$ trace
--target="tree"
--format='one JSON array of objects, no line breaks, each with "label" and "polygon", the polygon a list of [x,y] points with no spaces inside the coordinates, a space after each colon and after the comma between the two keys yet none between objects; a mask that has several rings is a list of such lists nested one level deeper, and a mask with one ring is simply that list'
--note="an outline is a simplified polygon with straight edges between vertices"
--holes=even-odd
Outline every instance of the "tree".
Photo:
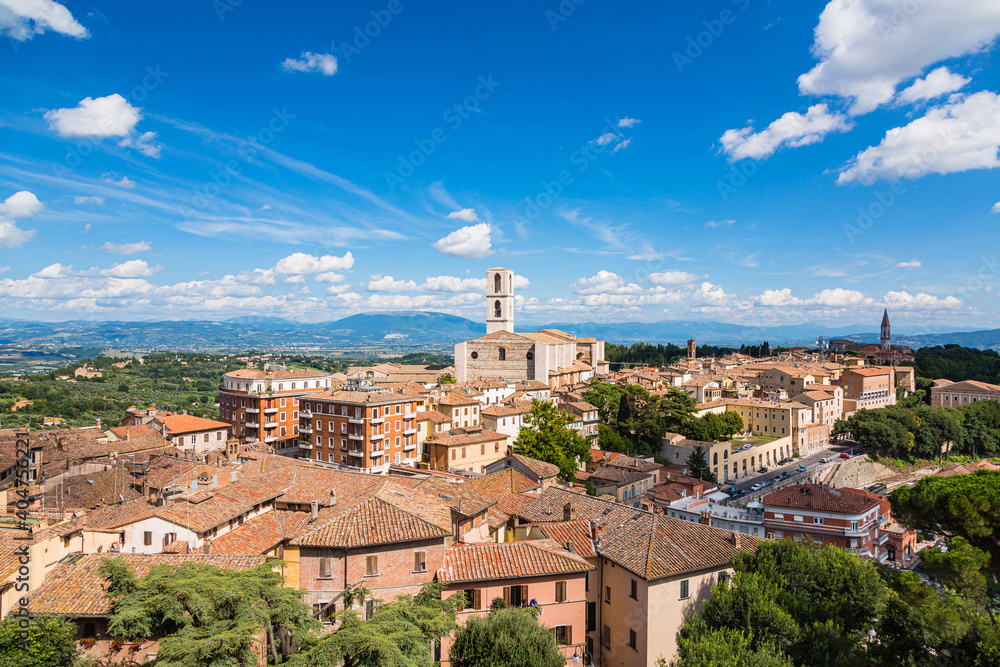
[{"label": "tree", "polygon": [[[677,658],[671,663],[672,667],[792,667],[792,660],[767,644],[759,648],[753,648],[750,636],[741,631],[727,628],[711,629],[693,637],[679,637]],[[662,660],[657,662],[658,667],[662,667],[666,663]]]},{"label": "tree", "polygon": [[533,399],[531,411],[524,417],[524,425],[513,444],[515,452],[525,456],[557,465],[564,480],[572,480],[581,464],[588,462],[591,458],[589,442],[584,437],[574,430],[565,427],[572,419],[559,413],[555,404]]},{"label": "tree", "polygon": [[831,434],[836,442],[845,436],[850,434],[850,426],[848,421],[843,419],[836,419]]},{"label": "tree", "polygon": [[473,617],[458,631],[449,655],[452,667],[563,667],[565,661],[554,640],[552,633],[540,623],[528,609],[501,609],[482,617]]},{"label": "tree", "polygon": [[706,448],[700,445],[695,445],[691,453],[686,461],[686,466],[689,468],[691,476],[714,483],[716,483],[716,479],[709,464]]},{"label": "tree", "polygon": [[127,638],[159,635],[163,638],[156,662],[163,667],[195,667],[206,664],[241,666],[257,664],[252,644],[256,635],[264,631],[272,660],[278,664],[293,654],[312,632],[319,629],[319,622],[312,619],[309,607],[301,601],[302,591],[284,587],[281,576],[272,569],[276,561],[271,561],[250,570],[235,571],[204,564],[164,565],[153,566],[145,577],[137,579],[128,564],[118,559],[103,559],[98,572],[109,580],[108,596],[112,598],[112,614],[108,629],[111,636]]},{"label": "tree", "polygon": [[598,423],[598,443],[600,448],[605,451],[621,453],[627,453],[631,452],[633,448],[632,443],[622,436],[612,427],[602,423]]},{"label": "tree", "polygon": [[974,547],[963,537],[957,536],[950,540],[946,552],[938,547],[927,548],[920,552],[921,567],[944,586],[956,592],[985,611],[991,611],[988,593],[989,582],[987,574],[990,561],[989,554]]},{"label": "tree", "polygon": [[73,623],[62,618],[46,616],[37,616],[27,619],[27,638],[21,633],[26,629],[21,627],[22,617],[8,615],[0,624],[0,665],[7,667],[66,667],[78,664],[81,657],[75,643],[77,628]]},{"label": "tree", "polygon": [[618,414],[620,398],[624,393],[620,386],[602,382],[592,382],[588,387],[584,395],[585,400],[598,408],[598,415],[601,421],[607,424],[611,423],[613,418]]},{"label": "tree", "polygon": [[660,413],[664,418],[664,431],[682,432],[685,426],[693,417],[697,403],[692,395],[672,387],[667,394],[661,395],[659,403]]},{"label": "tree", "polygon": [[[432,649],[456,627],[458,595],[442,599],[443,583],[428,583],[414,596],[400,595],[392,603],[377,605],[370,619],[364,622],[353,609],[340,612],[335,616],[341,625],[336,631],[310,643],[289,662],[290,667],[325,667],[329,665],[341,665],[345,667],[431,667],[435,664]],[[352,601],[363,602],[365,593]]]}]

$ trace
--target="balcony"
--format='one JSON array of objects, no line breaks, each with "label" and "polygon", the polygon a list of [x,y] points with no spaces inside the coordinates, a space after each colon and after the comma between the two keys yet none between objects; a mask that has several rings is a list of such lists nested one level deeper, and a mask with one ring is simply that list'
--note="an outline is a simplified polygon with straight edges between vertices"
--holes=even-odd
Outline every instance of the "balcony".
[{"label": "balcony", "polygon": [[374,417],[370,419],[370,423],[373,425],[380,424],[384,422],[385,421],[385,417],[383,416],[381,417]]},{"label": "balcony", "polygon": [[417,442],[412,442],[408,444],[404,444],[404,448],[403,446],[404,451],[414,450],[417,446]]},{"label": "balcony", "polygon": [[408,436],[416,434],[417,429],[410,427],[412,428],[408,428],[404,429],[403,434]]},{"label": "balcony", "polygon": [[312,434],[313,430],[311,426],[300,426],[299,428],[299,432],[301,433],[308,434]]},{"label": "balcony", "polygon": [[264,413],[267,414],[274,414],[278,412],[279,408],[277,407],[265,407],[264,409]]},{"label": "balcony", "polygon": [[311,450],[313,447],[312,443],[307,441],[301,441],[300,439],[299,444],[300,449],[302,449]]},{"label": "balcony", "polygon": [[312,413],[311,410],[300,410],[299,415],[302,418],[310,419],[312,417]]},{"label": "balcony", "polygon": [[348,421],[352,424],[363,424],[365,420],[364,419],[363,417],[349,417]]},{"label": "balcony", "polygon": [[246,427],[253,428],[255,429],[259,427],[259,422],[255,421],[248,421],[244,423]]},{"label": "balcony", "polygon": [[277,427],[279,422],[275,421],[266,421],[263,426],[267,429],[272,429]]},{"label": "balcony", "polygon": [[386,434],[371,434],[369,439],[374,442],[380,440],[384,439],[385,435]]},{"label": "balcony", "polygon": [[256,414],[260,412],[258,407],[249,407],[244,410],[248,413]]},{"label": "balcony", "polygon": [[277,442],[279,438],[278,437],[277,435],[271,435],[269,436],[265,436],[264,441],[266,443],[272,443]]},{"label": "balcony", "polygon": [[403,414],[403,418],[407,420],[414,419],[416,418],[417,414],[416,412],[408,412]]}]

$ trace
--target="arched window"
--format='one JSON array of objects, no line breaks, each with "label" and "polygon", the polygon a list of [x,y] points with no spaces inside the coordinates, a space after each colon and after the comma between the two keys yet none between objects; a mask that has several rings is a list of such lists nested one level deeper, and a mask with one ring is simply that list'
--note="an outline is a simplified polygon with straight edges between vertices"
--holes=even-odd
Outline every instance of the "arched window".
[{"label": "arched window", "polygon": [[499,294],[502,290],[502,279],[500,273],[495,274],[494,285],[494,292]]},{"label": "arched window", "polygon": [[718,465],[718,454],[717,452],[713,454],[713,465]]},{"label": "arched window", "polygon": [[505,348],[501,347],[499,348],[498,349],[498,359],[501,361],[505,361],[506,357],[506,352]]},{"label": "arched window", "polygon": [[496,300],[494,305],[495,317],[499,318],[500,317],[502,316],[502,308],[500,300]]}]

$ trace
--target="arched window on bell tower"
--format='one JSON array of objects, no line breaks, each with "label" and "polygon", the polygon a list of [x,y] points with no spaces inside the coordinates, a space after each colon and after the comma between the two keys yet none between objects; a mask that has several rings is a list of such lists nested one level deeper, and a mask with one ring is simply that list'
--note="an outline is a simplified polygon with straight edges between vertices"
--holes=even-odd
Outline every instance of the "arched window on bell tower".
[{"label": "arched window on bell tower", "polygon": [[502,317],[502,306],[500,300],[495,300],[494,307],[495,317],[499,318]]},{"label": "arched window on bell tower", "polygon": [[500,273],[496,273],[494,277],[494,293],[499,294],[502,292],[502,279]]}]

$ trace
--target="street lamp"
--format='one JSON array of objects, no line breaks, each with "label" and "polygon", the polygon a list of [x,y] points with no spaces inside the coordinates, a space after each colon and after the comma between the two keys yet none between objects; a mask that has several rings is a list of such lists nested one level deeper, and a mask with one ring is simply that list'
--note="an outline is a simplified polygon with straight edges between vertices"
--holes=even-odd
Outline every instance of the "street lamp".
[{"label": "street lamp", "polygon": [[574,664],[578,664],[583,660],[586,667],[595,667],[592,659],[592,654],[588,651],[584,649],[583,651],[583,655],[581,656],[578,649],[575,649],[572,661]]}]

